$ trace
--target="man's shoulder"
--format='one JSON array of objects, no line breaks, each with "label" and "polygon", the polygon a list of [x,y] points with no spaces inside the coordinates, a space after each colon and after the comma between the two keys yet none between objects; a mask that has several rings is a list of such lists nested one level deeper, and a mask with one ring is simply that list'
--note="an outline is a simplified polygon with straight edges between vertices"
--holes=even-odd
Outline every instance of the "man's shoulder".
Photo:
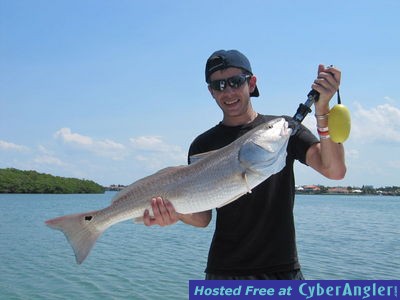
[{"label": "man's shoulder", "polygon": [[292,117],[285,115],[268,115],[260,114],[264,122],[268,122],[275,119],[282,118],[283,118],[288,121],[293,119]]},{"label": "man's shoulder", "polygon": [[220,125],[216,125],[197,136],[193,141],[191,145],[191,148],[202,148],[209,144],[212,140],[216,139],[221,135],[223,130],[222,130]]}]

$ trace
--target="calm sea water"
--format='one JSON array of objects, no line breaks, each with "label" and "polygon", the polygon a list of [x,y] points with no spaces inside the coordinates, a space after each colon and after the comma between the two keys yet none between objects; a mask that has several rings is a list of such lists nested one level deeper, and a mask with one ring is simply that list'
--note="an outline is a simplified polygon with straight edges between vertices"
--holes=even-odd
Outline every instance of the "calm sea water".
[{"label": "calm sea water", "polygon": [[[76,265],[72,250],[61,232],[51,230],[44,225],[43,221],[60,215],[101,208],[109,204],[114,192],[101,195],[0,195],[0,299],[188,299],[188,279],[202,279],[209,245],[213,231],[213,224],[203,230],[182,224],[163,228],[155,227],[149,228],[129,222],[120,223],[110,228],[100,239],[83,265]],[[400,279],[400,274],[400,197],[328,196],[308,196],[298,195],[295,208],[299,254],[305,276],[309,279]]]}]

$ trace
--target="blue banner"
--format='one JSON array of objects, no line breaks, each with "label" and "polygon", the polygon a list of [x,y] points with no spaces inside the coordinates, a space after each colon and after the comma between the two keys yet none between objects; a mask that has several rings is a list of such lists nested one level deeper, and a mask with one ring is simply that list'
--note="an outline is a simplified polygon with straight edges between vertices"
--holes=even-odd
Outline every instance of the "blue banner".
[{"label": "blue banner", "polygon": [[239,280],[235,281],[225,280],[189,280],[189,300],[214,299],[256,300],[261,299],[275,300],[292,299],[316,300],[337,299],[362,300],[367,299],[371,300],[380,299],[399,299],[400,285],[400,280],[307,280],[303,281],[275,280],[267,281]]}]

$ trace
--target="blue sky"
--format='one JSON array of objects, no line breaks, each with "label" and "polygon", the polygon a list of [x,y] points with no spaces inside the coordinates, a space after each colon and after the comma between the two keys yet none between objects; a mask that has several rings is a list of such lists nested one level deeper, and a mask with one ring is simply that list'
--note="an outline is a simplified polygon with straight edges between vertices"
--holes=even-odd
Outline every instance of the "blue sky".
[{"label": "blue sky", "polygon": [[[13,167],[71,177],[90,179],[103,184],[128,184],[163,167],[186,163],[187,149],[194,137],[220,121],[221,112],[209,94],[204,79],[204,63],[213,51],[221,49],[238,49],[247,55],[257,76],[261,97],[252,99],[256,110],[262,113],[293,115],[299,103],[304,101],[316,74],[318,63],[333,64],[342,70],[341,94],[343,103],[349,107],[352,117],[352,132],[345,144],[348,173],[343,181],[330,181],[306,167],[296,165],[297,184],[400,186],[400,87],[399,83],[400,57],[400,2],[396,0],[368,1],[349,0],[327,1],[270,1],[264,0],[246,1],[157,1],[45,0],[25,1],[0,0],[0,168]],[[315,122],[311,116],[303,122],[315,132]]]}]

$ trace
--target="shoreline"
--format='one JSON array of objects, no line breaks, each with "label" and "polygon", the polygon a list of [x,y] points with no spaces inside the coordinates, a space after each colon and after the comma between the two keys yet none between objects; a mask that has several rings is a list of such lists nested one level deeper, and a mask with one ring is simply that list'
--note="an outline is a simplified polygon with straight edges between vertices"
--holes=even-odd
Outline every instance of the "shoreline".
[{"label": "shoreline", "polygon": [[374,193],[311,193],[297,192],[296,190],[295,194],[298,195],[307,195],[330,196],[373,196],[371,197],[380,196],[384,197],[389,196],[400,196],[400,193],[388,193],[382,194],[378,193],[372,194]]}]

